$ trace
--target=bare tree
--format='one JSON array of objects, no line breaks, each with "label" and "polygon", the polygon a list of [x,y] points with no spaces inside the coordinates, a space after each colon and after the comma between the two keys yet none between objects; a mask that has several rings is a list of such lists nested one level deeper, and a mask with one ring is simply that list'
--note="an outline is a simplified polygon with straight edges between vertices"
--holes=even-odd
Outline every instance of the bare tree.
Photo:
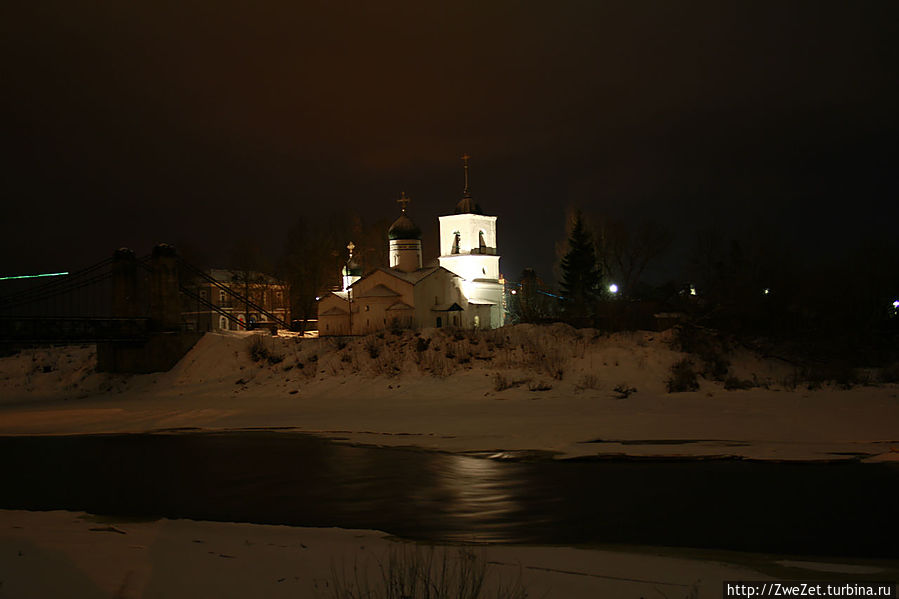
[{"label": "bare tree", "polygon": [[291,307],[298,320],[302,320],[304,330],[307,322],[317,315],[317,298],[332,289],[338,288],[341,282],[341,270],[347,259],[347,244],[351,241],[355,244],[354,257],[362,264],[364,272],[387,264],[387,223],[381,220],[368,225],[358,215],[334,212],[323,222],[302,217],[289,229],[279,269],[283,278],[289,282],[291,287]]},{"label": "bare tree", "polygon": [[667,228],[652,220],[645,220],[634,227],[622,221],[600,219],[601,224],[596,230],[600,232],[597,241],[599,258],[607,281],[616,283],[621,294],[626,297],[632,294],[649,264],[660,256],[669,248],[673,240],[673,236]]}]

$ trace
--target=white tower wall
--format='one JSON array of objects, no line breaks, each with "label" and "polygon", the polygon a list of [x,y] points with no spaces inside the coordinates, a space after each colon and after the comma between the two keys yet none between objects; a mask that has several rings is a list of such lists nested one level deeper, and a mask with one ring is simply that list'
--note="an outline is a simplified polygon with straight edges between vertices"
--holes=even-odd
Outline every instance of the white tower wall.
[{"label": "white tower wall", "polygon": [[421,240],[408,240],[394,239],[389,241],[389,261],[390,267],[395,268],[404,272],[412,272],[422,268]]},{"label": "white tower wall", "polygon": [[484,306],[483,310],[489,309],[490,323],[480,322],[481,327],[502,327],[504,316],[502,308],[503,287],[499,282],[499,263],[500,257],[497,253],[496,224],[496,217],[467,213],[439,217],[440,227],[440,265],[461,277],[461,288],[468,302]]}]

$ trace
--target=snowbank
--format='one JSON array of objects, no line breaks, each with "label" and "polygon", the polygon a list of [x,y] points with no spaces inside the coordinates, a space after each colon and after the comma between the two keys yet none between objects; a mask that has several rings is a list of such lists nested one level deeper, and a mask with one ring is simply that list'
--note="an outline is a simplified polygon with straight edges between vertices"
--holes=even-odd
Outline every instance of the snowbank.
[{"label": "snowbank", "polygon": [[784,460],[853,458],[893,459],[899,444],[899,389],[894,384],[876,387],[796,389],[790,366],[741,352],[729,356],[733,375],[762,386],[746,390],[726,391],[722,383],[699,379],[699,391],[668,394],[665,384],[672,365],[686,356],[671,348],[670,333],[637,332],[607,335],[560,325],[545,327],[522,325],[477,334],[439,330],[382,334],[348,340],[285,338],[239,334],[208,334],[168,373],[129,376],[95,373],[93,349],[86,347],[31,350],[0,360],[0,434],[65,434],[197,429],[285,428],[378,445],[411,445],[440,450],[496,453],[541,450],[567,457],[596,455],[683,456],[732,456]]}]

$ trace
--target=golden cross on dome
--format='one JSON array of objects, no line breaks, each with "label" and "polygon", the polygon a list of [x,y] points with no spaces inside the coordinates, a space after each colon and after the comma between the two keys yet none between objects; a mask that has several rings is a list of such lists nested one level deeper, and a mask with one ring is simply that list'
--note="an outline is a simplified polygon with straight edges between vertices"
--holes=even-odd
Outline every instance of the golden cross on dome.
[{"label": "golden cross on dome", "polygon": [[352,259],[353,255],[353,251],[356,246],[355,245],[351,240],[347,246],[346,246],[349,252],[349,258]]},{"label": "golden cross on dome", "polygon": [[402,212],[405,213],[407,205],[411,200],[411,198],[407,197],[404,192],[401,192],[401,197],[397,201],[401,206]]}]

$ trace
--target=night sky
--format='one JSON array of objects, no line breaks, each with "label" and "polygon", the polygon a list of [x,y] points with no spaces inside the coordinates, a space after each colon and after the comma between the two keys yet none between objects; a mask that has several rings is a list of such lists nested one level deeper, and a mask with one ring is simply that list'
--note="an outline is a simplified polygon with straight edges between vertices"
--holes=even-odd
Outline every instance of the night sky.
[{"label": "night sky", "polygon": [[107,258],[120,245],[146,254],[156,241],[190,245],[222,265],[236,239],[256,239],[273,255],[280,250],[287,228],[301,216],[318,217],[342,207],[371,219],[395,217],[401,190],[414,199],[409,212],[425,232],[426,259],[436,253],[437,215],[451,213],[462,191],[461,154],[472,154],[472,192],[487,213],[498,216],[503,271],[514,278],[527,265],[549,276],[569,205],[632,222],[650,216],[672,228],[681,250],[699,228],[714,226],[729,234],[753,228],[772,229],[801,259],[830,259],[853,242],[892,234],[899,219],[897,174],[899,115],[899,2],[685,2],[659,1],[507,2],[195,1],[49,1],[9,3],[0,12],[0,109],[3,115],[0,241],[0,274],[70,270]]}]

